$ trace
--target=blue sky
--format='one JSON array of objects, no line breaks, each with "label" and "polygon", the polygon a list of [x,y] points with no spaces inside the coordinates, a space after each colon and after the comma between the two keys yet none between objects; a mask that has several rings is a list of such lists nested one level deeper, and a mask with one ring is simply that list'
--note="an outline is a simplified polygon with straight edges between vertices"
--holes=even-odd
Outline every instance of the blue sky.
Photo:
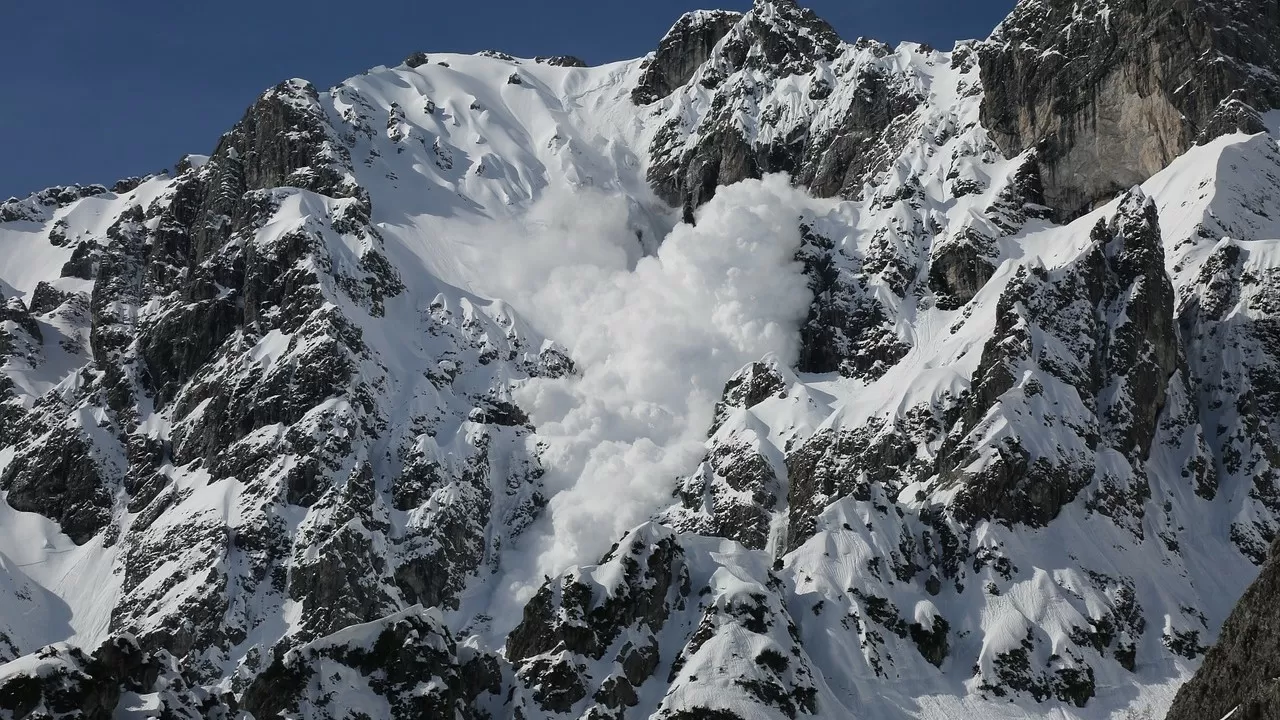
[{"label": "blue sky", "polygon": [[[100,182],[162,170],[189,152],[207,153],[261,90],[289,77],[304,77],[323,88],[378,64],[394,65],[414,50],[472,52],[490,47],[518,55],[573,54],[593,63],[638,57],[653,49],[667,28],[684,11],[701,7],[747,9],[750,0],[691,1],[555,0],[520,2],[462,0],[386,3],[316,0],[224,0],[216,2],[65,0],[58,2],[11,0],[0,25],[0,68],[5,79],[0,102],[0,199],[57,184]],[[834,25],[845,39],[867,36],[891,42],[913,40],[947,48],[957,39],[984,37],[1014,4],[1014,0],[810,0],[807,4]]]}]

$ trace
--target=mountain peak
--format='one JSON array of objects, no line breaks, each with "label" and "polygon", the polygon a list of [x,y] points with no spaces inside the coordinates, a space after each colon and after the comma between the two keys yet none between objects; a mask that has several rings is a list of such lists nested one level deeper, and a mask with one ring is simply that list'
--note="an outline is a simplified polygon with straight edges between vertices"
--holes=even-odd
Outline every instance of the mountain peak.
[{"label": "mountain peak", "polygon": [[792,0],[756,0],[752,8],[735,27],[723,49],[723,55],[733,70],[748,67],[782,77],[811,70],[815,61],[835,57],[842,43],[837,32],[809,8],[800,6]]},{"label": "mountain peak", "polygon": [[722,76],[745,68],[763,72],[777,78],[811,71],[818,60],[834,58],[843,43],[835,30],[812,11],[791,0],[756,0],[746,14],[728,11],[696,11],[684,14],[664,37],[654,55],[647,61],[644,74],[633,94],[634,103],[643,105],[662,99],[690,81],[703,65],[709,63],[715,67],[714,74]]},{"label": "mountain peak", "polygon": [[632,94],[633,102],[639,105],[647,104],[666,97],[689,81],[694,74],[711,56],[713,48],[735,25],[743,16],[738,12],[701,10],[683,14],[662,39],[656,52],[646,62],[643,74]]}]

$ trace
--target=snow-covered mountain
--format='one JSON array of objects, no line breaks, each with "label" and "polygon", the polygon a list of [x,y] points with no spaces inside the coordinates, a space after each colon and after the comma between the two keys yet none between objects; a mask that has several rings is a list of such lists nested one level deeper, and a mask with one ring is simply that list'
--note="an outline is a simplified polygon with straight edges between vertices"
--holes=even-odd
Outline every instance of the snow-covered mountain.
[{"label": "snow-covered mountain", "polygon": [[842,40],[824,21],[789,0],[758,0],[749,12],[691,12],[643,59],[591,68],[574,59],[420,53],[323,90],[293,79],[265,92],[207,156],[188,155],[171,174],[48,190],[0,205],[0,662],[0,709],[6,716],[621,719],[1161,717],[1264,562],[1280,521],[1280,211],[1280,7],[1262,0],[1023,0],[987,40],[940,49]]}]

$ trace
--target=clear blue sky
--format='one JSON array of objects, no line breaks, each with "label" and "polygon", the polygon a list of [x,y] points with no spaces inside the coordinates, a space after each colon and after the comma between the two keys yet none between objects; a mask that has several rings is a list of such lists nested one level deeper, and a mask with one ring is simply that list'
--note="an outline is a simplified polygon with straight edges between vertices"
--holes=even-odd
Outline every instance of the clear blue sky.
[{"label": "clear blue sky", "polygon": [[[101,182],[159,171],[188,153],[207,153],[261,91],[288,77],[303,77],[324,88],[378,64],[395,65],[414,50],[472,52],[492,47],[517,55],[573,54],[593,64],[641,56],[651,50],[681,12],[701,7],[747,9],[750,0],[544,0],[535,3],[500,0],[422,0],[400,3],[318,0],[228,0],[201,2],[166,0],[60,0],[8,0],[0,30],[0,200],[57,184]],[[948,48],[957,39],[985,37],[1014,4],[1012,0],[808,0],[808,4],[849,40],[863,35],[891,42],[911,40]]]}]

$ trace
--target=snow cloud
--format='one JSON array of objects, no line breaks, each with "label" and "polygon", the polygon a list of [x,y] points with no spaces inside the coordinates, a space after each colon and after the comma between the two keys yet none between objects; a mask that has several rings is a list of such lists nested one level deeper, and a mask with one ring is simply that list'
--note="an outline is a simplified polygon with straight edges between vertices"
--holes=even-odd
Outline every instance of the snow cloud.
[{"label": "snow cloud", "polygon": [[507,300],[542,333],[567,347],[579,370],[577,377],[533,380],[518,390],[516,400],[530,414],[543,444],[550,504],[541,527],[525,537],[525,563],[509,557],[515,593],[529,594],[529,584],[574,564],[593,563],[624,532],[670,502],[676,479],[694,469],[704,454],[706,434],[725,381],[742,366],[772,352],[791,363],[798,353],[798,329],[812,297],[794,255],[800,243],[798,218],[825,205],[793,188],[784,176],[773,176],[724,188],[699,212],[697,226],[679,225],[667,235],[656,255],[642,257],[625,200],[595,191],[549,192],[520,225],[516,252],[486,254],[504,258],[475,281],[482,293]]}]

